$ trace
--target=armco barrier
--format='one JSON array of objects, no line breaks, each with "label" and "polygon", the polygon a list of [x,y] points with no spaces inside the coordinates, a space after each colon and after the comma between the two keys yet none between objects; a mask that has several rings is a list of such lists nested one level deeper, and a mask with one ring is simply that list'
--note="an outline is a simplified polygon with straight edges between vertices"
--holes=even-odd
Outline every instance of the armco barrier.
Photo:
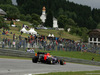
[{"label": "armco barrier", "polygon": [[[35,54],[34,53],[30,53],[23,51],[18,50],[4,49],[0,49],[0,55],[7,56],[11,56],[22,57],[26,57],[30,58],[34,57]],[[99,65],[100,67],[100,62],[93,61],[89,60],[80,59],[74,58],[65,57],[61,57],[57,56],[57,58],[62,59],[63,59],[67,62],[77,63],[86,64],[95,65]]]},{"label": "armco barrier", "polygon": [[100,67],[100,62],[88,60],[80,59],[75,58],[63,57],[58,57],[59,59],[63,59],[67,62],[77,63],[86,64],[95,65],[99,65]]},{"label": "armco barrier", "polygon": [[22,57],[26,57],[30,58],[34,57],[34,53],[30,53],[23,51],[17,50],[5,49],[0,49],[0,55],[7,56],[11,56]]}]

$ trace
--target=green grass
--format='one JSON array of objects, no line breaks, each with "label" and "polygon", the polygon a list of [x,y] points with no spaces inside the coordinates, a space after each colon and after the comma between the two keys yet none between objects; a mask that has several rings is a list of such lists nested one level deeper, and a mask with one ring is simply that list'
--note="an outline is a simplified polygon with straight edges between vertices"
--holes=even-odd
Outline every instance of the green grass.
[{"label": "green grass", "polygon": [[37,74],[40,75],[100,75],[100,70],[98,71],[85,71],[73,72],[60,72],[54,73],[42,74]]},{"label": "green grass", "polygon": [[[61,36],[57,33],[59,33],[59,30],[36,30],[39,34],[48,36],[50,33],[54,34],[54,36],[59,37]],[[63,31],[62,31],[61,35],[62,33],[61,38],[65,38],[73,40],[78,40],[82,39],[78,36],[72,35],[67,32]]]},{"label": "green grass", "polygon": [[[20,35],[20,29],[21,29],[23,24],[26,25],[27,25],[31,28],[32,27],[29,22],[23,21],[19,21],[21,22],[15,22],[15,25],[17,25],[17,27],[10,27],[10,32],[13,32],[13,35],[15,32],[16,36],[18,36]],[[53,36],[60,37],[59,33],[58,35],[59,31],[57,30],[35,30],[41,35],[43,35],[48,36],[50,32],[51,33],[55,35]],[[72,35],[67,32],[63,31],[62,31],[61,35],[62,33],[61,38],[64,38],[74,40],[76,41],[82,39],[78,36]],[[26,34],[22,34],[22,37],[28,37],[30,35]],[[5,36],[5,37],[9,38],[12,39],[12,35],[8,34],[10,36]],[[10,21],[6,21],[6,23],[10,24]],[[4,38],[4,36],[3,36],[0,37],[3,38]],[[0,32],[0,34],[1,34],[1,33]]]},{"label": "green grass", "polygon": [[68,57],[73,58],[77,58],[82,59],[89,60],[93,59],[91,58],[94,57],[94,61],[100,61],[100,55],[98,54],[85,52],[74,52],[70,51],[72,52],[68,51],[48,51],[36,50],[36,52],[40,51],[45,52],[50,52],[51,55],[56,56]]},{"label": "green grass", "polygon": [[[20,26],[24,25],[22,24],[30,26],[30,23],[26,21],[18,21],[20,22],[12,21],[15,22],[15,25]],[[10,24],[11,21],[6,21],[7,24]]]},{"label": "green grass", "polygon": [[0,56],[0,58],[4,58],[13,59],[20,59],[31,60],[31,58],[19,57],[7,56]]}]

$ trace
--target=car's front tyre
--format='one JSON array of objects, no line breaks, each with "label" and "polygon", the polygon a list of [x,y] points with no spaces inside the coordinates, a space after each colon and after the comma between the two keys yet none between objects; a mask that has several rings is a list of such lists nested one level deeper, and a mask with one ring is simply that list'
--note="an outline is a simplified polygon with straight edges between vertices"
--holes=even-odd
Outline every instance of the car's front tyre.
[{"label": "car's front tyre", "polygon": [[64,65],[64,60],[60,60],[60,65]]}]

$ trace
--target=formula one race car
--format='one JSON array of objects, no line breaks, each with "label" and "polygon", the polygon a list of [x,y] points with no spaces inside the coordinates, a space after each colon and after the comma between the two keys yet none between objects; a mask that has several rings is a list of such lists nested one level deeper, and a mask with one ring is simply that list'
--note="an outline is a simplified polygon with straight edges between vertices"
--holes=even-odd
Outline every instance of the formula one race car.
[{"label": "formula one race car", "polygon": [[32,62],[35,63],[39,62],[49,64],[53,64],[60,63],[60,65],[63,65],[67,63],[65,61],[60,59],[60,60],[56,57],[54,57],[48,53],[42,52],[37,52],[36,54],[35,52],[35,56],[32,58]]}]

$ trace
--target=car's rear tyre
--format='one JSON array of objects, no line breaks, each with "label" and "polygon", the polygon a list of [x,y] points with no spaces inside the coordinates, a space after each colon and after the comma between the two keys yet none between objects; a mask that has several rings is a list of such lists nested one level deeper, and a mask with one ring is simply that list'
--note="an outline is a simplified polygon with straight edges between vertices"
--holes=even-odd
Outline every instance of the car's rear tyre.
[{"label": "car's rear tyre", "polygon": [[64,60],[60,60],[60,65],[64,65]]},{"label": "car's rear tyre", "polygon": [[33,57],[32,60],[33,63],[37,63],[38,61],[38,57]]}]

